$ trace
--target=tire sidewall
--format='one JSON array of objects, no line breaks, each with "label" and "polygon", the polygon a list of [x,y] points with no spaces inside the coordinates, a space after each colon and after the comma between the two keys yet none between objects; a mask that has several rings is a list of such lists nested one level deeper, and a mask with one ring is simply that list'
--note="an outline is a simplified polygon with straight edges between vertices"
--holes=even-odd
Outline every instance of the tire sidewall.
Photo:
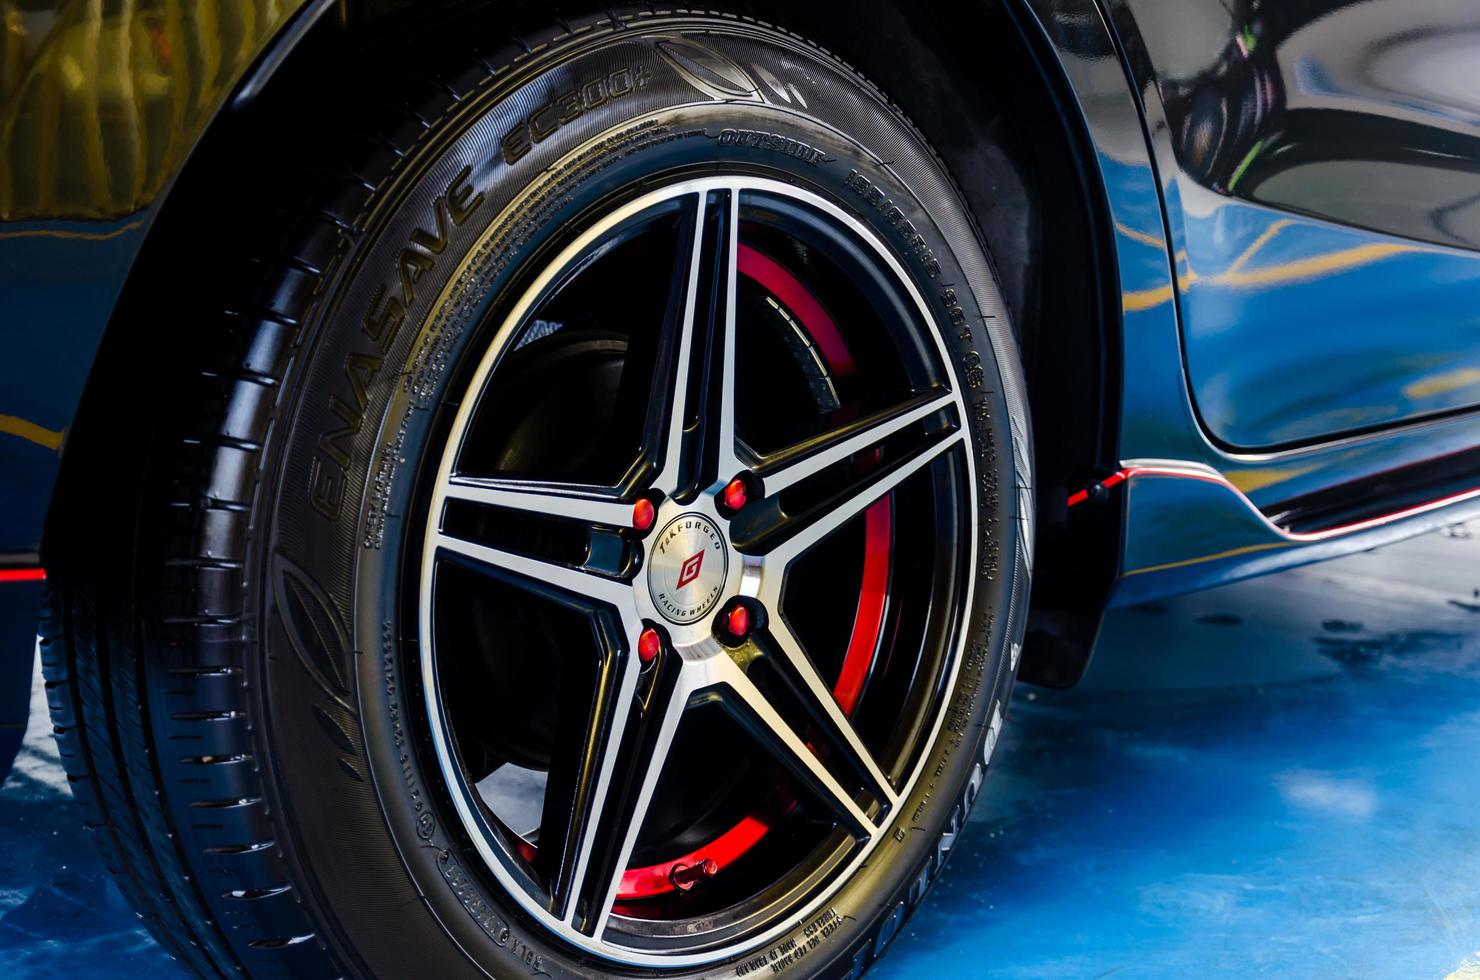
[{"label": "tire sidewall", "polygon": [[793,38],[752,24],[672,19],[581,37],[523,60],[455,107],[380,190],[327,280],[285,385],[281,427],[263,494],[271,509],[254,558],[263,589],[261,659],[252,675],[270,708],[267,755],[297,866],[332,945],[371,974],[610,976],[614,971],[551,939],[497,888],[464,837],[429,746],[417,660],[413,563],[425,525],[425,460],[440,457],[450,402],[489,339],[486,324],[569,229],[620,197],[686,176],[738,170],[805,185],[850,212],[890,246],[933,312],[968,407],[978,512],[974,604],[943,726],[889,832],[860,872],[789,933],[738,958],[687,972],[702,976],[856,974],[882,952],[941,867],[978,791],[1000,725],[1021,635],[1031,531],[1026,519],[1031,453],[1017,357],[1001,297],[959,196],[921,138],[880,97],[841,66]]}]

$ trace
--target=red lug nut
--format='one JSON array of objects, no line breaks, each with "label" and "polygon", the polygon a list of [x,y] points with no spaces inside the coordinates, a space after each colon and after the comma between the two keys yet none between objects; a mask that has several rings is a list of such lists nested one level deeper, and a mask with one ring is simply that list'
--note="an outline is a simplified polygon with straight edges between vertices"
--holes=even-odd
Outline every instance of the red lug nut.
[{"label": "red lug nut", "polygon": [[656,629],[648,627],[641,632],[638,641],[638,654],[641,662],[645,665],[651,663],[657,656],[661,650],[662,640]]},{"label": "red lug nut", "polygon": [[675,864],[670,871],[670,880],[676,889],[680,891],[688,891],[700,882],[715,876],[719,870],[719,864],[713,859],[703,859],[692,865]]},{"label": "red lug nut", "polygon": [[737,603],[728,612],[725,617],[725,625],[728,632],[734,637],[743,639],[749,634],[751,627],[750,610],[742,603]]},{"label": "red lug nut", "polygon": [[633,506],[632,524],[635,529],[641,532],[645,532],[653,526],[656,516],[656,509],[652,501],[646,498],[639,498]]},{"label": "red lug nut", "polygon": [[721,494],[721,499],[725,507],[733,513],[743,508],[747,502],[749,489],[744,479],[737,476],[726,485]]}]

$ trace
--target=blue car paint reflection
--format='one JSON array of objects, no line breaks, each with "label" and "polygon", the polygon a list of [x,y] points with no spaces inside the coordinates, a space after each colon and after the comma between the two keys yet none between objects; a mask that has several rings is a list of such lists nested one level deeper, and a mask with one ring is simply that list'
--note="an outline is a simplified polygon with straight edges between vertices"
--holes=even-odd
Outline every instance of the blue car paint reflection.
[{"label": "blue car paint reflection", "polygon": [[1205,212],[1194,215],[1184,186],[1181,236],[1186,246],[1176,274],[1188,371],[1198,410],[1212,437],[1227,445],[1252,449],[1296,443],[1480,404],[1480,258],[1471,253],[1353,229],[1208,194],[1197,194]]},{"label": "blue car paint reflection", "polygon": [[[1438,412],[1460,400],[1480,397],[1461,364],[1437,364],[1440,354],[1408,361],[1405,379],[1368,364],[1384,334],[1372,297],[1390,271],[1414,275],[1413,263],[1422,263],[1423,285],[1442,298],[1424,297],[1432,347],[1452,351],[1477,337],[1473,324],[1479,259],[1467,253],[1321,221],[1218,195],[1179,173],[1167,146],[1167,124],[1154,97],[1138,103],[1126,88],[1110,26],[1086,0],[1031,0],[1039,25],[1057,50],[1092,143],[1115,238],[1122,315],[1121,402],[1118,454],[1121,461],[1181,461],[1221,475],[1222,483],[1140,475],[1126,481],[1119,580],[1110,602],[1123,604],[1200,588],[1302,564],[1413,533],[1478,509],[1472,500],[1438,514],[1426,513],[1339,541],[1312,541],[1288,535],[1257,511],[1316,489],[1369,479],[1381,472],[1480,445],[1480,418],[1469,412],[1268,453],[1231,445],[1199,419],[1183,344],[1190,331],[1211,331],[1219,354],[1197,360],[1205,389],[1208,375],[1239,378],[1256,397],[1239,407],[1287,440],[1291,431],[1310,432],[1337,412],[1380,403],[1371,390],[1386,385],[1395,415]],[[1361,386],[1312,355],[1317,340],[1339,349],[1357,315],[1373,325],[1365,356],[1354,361],[1369,382]],[[1411,356],[1412,327],[1399,317],[1387,334]],[[1342,398],[1340,409],[1316,405],[1302,394],[1317,386]],[[1298,418],[1275,422],[1273,403],[1305,408],[1304,430]],[[1276,296],[1303,311],[1294,317],[1272,307]],[[1238,303],[1238,330],[1216,330],[1234,322],[1234,313],[1217,307]],[[1302,367],[1281,369],[1269,346],[1293,362]],[[1346,315],[1319,319],[1311,310],[1344,310]],[[1302,328],[1310,342],[1303,348],[1292,335]]]}]

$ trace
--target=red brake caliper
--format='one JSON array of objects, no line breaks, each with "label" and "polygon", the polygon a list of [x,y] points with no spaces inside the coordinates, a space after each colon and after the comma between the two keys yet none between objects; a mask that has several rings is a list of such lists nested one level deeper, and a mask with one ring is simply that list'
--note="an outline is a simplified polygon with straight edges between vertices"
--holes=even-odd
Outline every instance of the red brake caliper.
[{"label": "red brake caliper", "polygon": [[[887,495],[865,510],[865,549],[862,585],[850,639],[839,676],[832,690],[844,713],[852,714],[871,670],[882,627],[888,591],[892,538],[892,500]],[[738,248],[738,271],[765,289],[791,312],[811,338],[836,377],[855,375],[857,367],[839,329],[827,311],[805,285],[781,265],[743,242]],[[710,876],[742,856],[769,832],[771,817],[764,811],[747,817],[703,847],[661,864],[625,870],[618,889],[617,901],[643,899],[679,890],[683,885],[674,882],[675,873],[702,866]]]}]

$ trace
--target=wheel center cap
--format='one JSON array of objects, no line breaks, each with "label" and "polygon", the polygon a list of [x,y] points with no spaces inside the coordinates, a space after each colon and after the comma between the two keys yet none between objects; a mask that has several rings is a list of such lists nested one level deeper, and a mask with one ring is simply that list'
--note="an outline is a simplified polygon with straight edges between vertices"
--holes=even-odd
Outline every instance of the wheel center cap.
[{"label": "wheel center cap", "polygon": [[721,531],[713,521],[699,513],[685,513],[674,518],[662,527],[653,540],[647,572],[648,587],[654,605],[663,617],[676,624],[690,624],[711,612],[719,601],[727,578],[728,554]]}]

